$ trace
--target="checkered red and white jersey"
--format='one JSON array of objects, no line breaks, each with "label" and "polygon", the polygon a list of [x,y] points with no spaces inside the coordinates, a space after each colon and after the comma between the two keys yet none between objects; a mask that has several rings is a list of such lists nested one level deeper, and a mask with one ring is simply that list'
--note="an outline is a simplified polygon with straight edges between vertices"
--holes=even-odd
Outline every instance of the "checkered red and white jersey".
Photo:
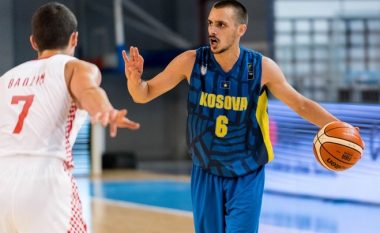
[{"label": "checkered red and white jersey", "polygon": [[68,90],[64,75],[65,64],[69,61],[77,58],[65,55],[55,55],[49,58],[29,61],[15,67],[0,77],[0,156],[28,155],[35,156],[48,156],[57,157],[69,163],[72,162],[71,153],[71,149],[81,125],[84,121],[87,114],[85,111],[79,110],[75,106]]}]

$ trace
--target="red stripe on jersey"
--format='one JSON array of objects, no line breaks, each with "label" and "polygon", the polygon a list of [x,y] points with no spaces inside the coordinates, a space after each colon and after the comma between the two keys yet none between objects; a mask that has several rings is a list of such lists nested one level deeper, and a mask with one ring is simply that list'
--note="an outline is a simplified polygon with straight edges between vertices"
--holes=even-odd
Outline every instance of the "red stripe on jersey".
[{"label": "red stripe on jersey", "polygon": [[80,199],[77,186],[75,181],[71,174],[72,191],[71,210],[71,215],[68,233],[86,233],[87,231],[87,227],[83,217],[82,209],[82,205]]},{"label": "red stripe on jersey", "polygon": [[72,103],[70,108],[67,120],[66,130],[65,134],[66,148],[65,147],[66,153],[65,168],[69,170],[73,168],[74,166],[73,158],[72,153],[72,146],[70,143],[70,135],[73,127],[73,123],[75,119],[75,115],[77,108],[76,104],[74,103]]},{"label": "red stripe on jersey", "polygon": [[72,146],[70,143],[70,135],[73,127],[73,123],[75,119],[75,116],[77,109],[76,103],[72,103],[69,112],[67,120],[66,130],[65,134],[66,146],[66,160],[64,164],[65,169],[71,179],[72,189],[71,212],[71,216],[69,226],[67,233],[87,233],[87,227],[83,218],[82,207],[76,182],[70,171],[74,167],[72,151]]}]

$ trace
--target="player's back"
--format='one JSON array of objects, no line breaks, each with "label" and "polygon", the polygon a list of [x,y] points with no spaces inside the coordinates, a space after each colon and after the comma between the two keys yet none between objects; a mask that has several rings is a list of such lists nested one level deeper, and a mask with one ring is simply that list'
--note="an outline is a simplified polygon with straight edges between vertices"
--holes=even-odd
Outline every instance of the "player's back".
[{"label": "player's back", "polygon": [[26,155],[47,156],[57,157],[66,160],[72,145],[85,115],[82,111],[77,111],[67,87],[64,74],[65,64],[69,61],[76,58],[64,55],[56,55],[49,58],[29,61],[15,67],[0,77],[0,156]]}]

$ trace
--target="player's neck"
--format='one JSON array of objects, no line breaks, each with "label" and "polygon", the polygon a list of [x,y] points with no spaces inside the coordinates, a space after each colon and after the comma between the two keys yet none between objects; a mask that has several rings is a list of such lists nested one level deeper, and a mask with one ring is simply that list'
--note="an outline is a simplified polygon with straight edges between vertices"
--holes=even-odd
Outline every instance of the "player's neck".
[{"label": "player's neck", "polygon": [[41,52],[38,52],[38,59],[42,59],[51,57],[55,55],[60,54],[71,55],[65,50],[60,49],[57,49],[53,50],[45,50]]},{"label": "player's neck", "polygon": [[227,50],[221,53],[215,54],[214,55],[215,59],[224,71],[226,72],[230,71],[238,60],[240,55],[240,50],[239,46],[232,46]]}]

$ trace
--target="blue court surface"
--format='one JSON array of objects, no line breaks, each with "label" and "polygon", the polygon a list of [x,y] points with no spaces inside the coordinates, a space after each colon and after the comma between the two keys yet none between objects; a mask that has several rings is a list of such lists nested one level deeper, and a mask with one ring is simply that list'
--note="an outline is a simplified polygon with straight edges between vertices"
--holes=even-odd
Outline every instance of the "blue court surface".
[{"label": "blue court surface", "polygon": [[[265,191],[261,219],[261,223],[268,225],[276,226],[288,229],[292,232],[299,230],[312,233],[380,233],[380,206],[368,204],[361,204],[345,202],[337,202],[315,198],[309,198],[269,193]],[[90,192],[92,197],[122,202],[134,203],[143,205],[191,212],[191,207],[190,184],[186,182],[159,180],[146,180],[142,181],[118,181],[96,182],[90,184]]]}]

